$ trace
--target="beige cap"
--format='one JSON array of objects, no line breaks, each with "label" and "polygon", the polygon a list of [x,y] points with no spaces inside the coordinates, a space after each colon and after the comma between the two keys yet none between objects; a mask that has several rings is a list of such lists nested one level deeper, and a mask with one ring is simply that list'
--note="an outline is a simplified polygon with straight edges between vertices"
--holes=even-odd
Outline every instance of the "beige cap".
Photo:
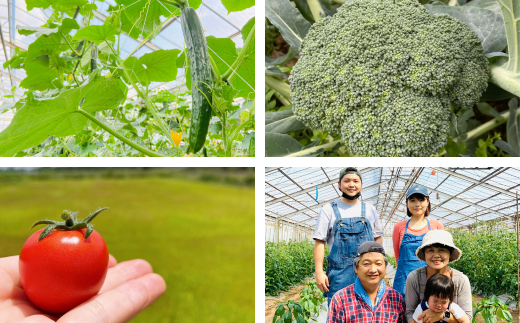
[{"label": "beige cap", "polygon": [[425,261],[424,248],[434,244],[441,244],[450,247],[454,249],[451,253],[450,257],[449,262],[454,262],[460,259],[462,253],[461,250],[454,245],[452,235],[448,231],[442,230],[430,230],[423,238],[422,244],[416,251],[416,255],[420,260]]}]

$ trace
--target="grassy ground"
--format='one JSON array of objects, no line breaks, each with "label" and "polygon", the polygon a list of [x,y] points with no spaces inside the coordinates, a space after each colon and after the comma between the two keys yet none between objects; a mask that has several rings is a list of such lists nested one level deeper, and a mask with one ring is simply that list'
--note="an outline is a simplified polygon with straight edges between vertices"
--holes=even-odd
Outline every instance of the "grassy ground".
[{"label": "grassy ground", "polygon": [[64,209],[79,211],[78,218],[83,218],[99,207],[111,207],[94,220],[95,229],[103,235],[111,254],[120,262],[141,257],[150,262],[156,272],[165,278],[168,290],[156,303],[135,318],[132,322],[237,322],[246,323],[254,321],[254,188],[178,179],[144,178],[125,179],[100,179],[29,181],[1,184],[0,189],[0,257],[18,255],[25,240],[38,228],[28,230],[34,221],[47,218],[57,220]]}]

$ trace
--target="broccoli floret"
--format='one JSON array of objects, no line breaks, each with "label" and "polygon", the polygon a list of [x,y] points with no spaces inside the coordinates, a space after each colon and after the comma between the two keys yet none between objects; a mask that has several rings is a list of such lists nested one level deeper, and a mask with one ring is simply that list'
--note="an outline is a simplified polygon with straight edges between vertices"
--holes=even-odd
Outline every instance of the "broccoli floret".
[{"label": "broccoli floret", "polygon": [[333,17],[326,17],[319,20],[311,27],[301,46],[300,57],[289,78],[292,95],[294,112],[303,123],[314,129],[323,129],[332,133],[340,133],[349,151],[362,156],[429,156],[440,151],[447,141],[451,107],[468,108],[477,102],[486,88],[489,75],[489,65],[478,36],[462,22],[447,15],[432,15],[415,0],[353,0],[344,4]]}]

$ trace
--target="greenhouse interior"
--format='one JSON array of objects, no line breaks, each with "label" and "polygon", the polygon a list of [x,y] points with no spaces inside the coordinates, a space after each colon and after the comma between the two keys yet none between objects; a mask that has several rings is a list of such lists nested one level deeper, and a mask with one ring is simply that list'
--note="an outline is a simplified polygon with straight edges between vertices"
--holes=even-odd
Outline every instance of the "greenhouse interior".
[{"label": "greenhouse interior", "polygon": [[[168,156],[178,156],[188,152],[174,149],[188,146],[189,134],[194,138],[199,132],[193,134],[189,131],[200,121],[190,119],[191,97],[191,82],[184,34],[192,31],[182,24],[180,4],[194,10],[200,21],[203,37],[213,37],[208,49],[222,77],[228,68],[233,70],[228,81],[239,94],[226,97],[232,106],[226,116],[213,117],[208,137],[202,137],[209,155],[222,155],[233,148],[240,149],[240,143],[254,128],[254,121],[236,131],[241,133],[225,142],[227,136],[220,131],[226,128],[219,119],[226,120],[234,125],[245,124],[248,119],[240,115],[254,97],[254,32],[254,1],[245,1],[238,4],[220,0],[168,1],[121,0],[93,1],[82,0],[73,2],[21,0],[1,0],[0,5],[1,48],[0,62],[0,133],[7,128],[14,137],[14,115],[33,98],[42,100],[60,98],[59,94],[88,85],[89,79],[96,80],[95,70],[107,78],[118,78],[119,86],[123,91],[119,93],[108,84],[103,86],[108,94],[117,93],[117,104],[105,108],[112,112],[89,111],[112,129],[103,131],[93,123],[84,120],[74,133],[58,130],[48,131],[30,144],[19,144],[0,150],[0,156],[27,156],[57,156],[55,146],[62,148],[67,156],[140,156],[153,156],[153,152]],[[252,26],[252,43],[239,65],[232,65],[245,41]],[[31,54],[31,44],[42,45],[36,48],[42,52]],[[12,144],[0,135],[0,147]],[[28,54],[30,58],[44,53],[32,61],[24,61]],[[125,62],[132,68],[128,71],[123,73]],[[150,110],[146,116],[143,111],[143,106]],[[104,29],[100,36],[93,36],[100,30]],[[151,150],[145,152],[139,145]],[[120,133],[112,135],[109,130]],[[78,33],[85,37],[74,37]],[[46,132],[36,128],[35,132]],[[237,54],[229,53],[236,50]]]},{"label": "greenhouse interior", "polygon": [[[518,292],[518,231],[518,194],[520,190],[520,169],[505,167],[460,168],[424,167],[358,167],[362,177],[362,186],[360,200],[371,204],[376,208],[383,231],[383,246],[391,264],[396,265],[392,236],[395,224],[408,219],[405,192],[414,185],[423,185],[428,191],[432,210],[427,219],[440,221],[452,235],[455,243],[462,251],[461,259],[449,265],[467,274],[471,283],[475,303],[475,297],[495,297],[515,311]],[[300,168],[290,167],[266,167],[265,172],[265,184],[266,298],[275,302],[266,303],[266,323],[268,310],[279,309],[281,299],[296,286],[308,284],[315,272],[313,255],[315,226],[322,207],[341,198],[341,192],[338,188],[339,172],[345,167]],[[387,277],[392,278],[395,269],[387,271]],[[319,320],[324,322],[322,314]],[[515,322],[519,321],[516,314]]]}]

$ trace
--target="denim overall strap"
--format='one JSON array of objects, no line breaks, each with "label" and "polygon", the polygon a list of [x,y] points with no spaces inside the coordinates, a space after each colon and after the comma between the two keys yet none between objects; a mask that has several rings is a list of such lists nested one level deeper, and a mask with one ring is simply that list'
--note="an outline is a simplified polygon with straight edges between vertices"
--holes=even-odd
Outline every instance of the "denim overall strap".
[{"label": "denim overall strap", "polygon": [[[409,273],[418,268],[426,266],[426,263],[418,259],[415,253],[417,249],[422,245],[422,241],[425,234],[418,236],[408,233],[407,232],[409,221],[408,221],[405,229],[405,233],[401,242],[399,254],[398,264],[393,284],[393,288],[400,293],[405,298],[405,290],[406,280]],[[430,222],[426,218],[429,230],[431,230]]]},{"label": "denim overall strap", "polygon": [[323,294],[328,298],[329,302],[334,294],[341,289],[354,283],[355,277],[353,262],[357,254],[357,250],[361,244],[366,241],[374,241],[372,227],[366,216],[366,204],[361,202],[361,217],[342,218],[339,212],[337,202],[332,202],[331,205],[335,216],[335,220],[333,229],[334,237],[334,241],[327,259],[327,274],[329,281],[329,292]]}]

